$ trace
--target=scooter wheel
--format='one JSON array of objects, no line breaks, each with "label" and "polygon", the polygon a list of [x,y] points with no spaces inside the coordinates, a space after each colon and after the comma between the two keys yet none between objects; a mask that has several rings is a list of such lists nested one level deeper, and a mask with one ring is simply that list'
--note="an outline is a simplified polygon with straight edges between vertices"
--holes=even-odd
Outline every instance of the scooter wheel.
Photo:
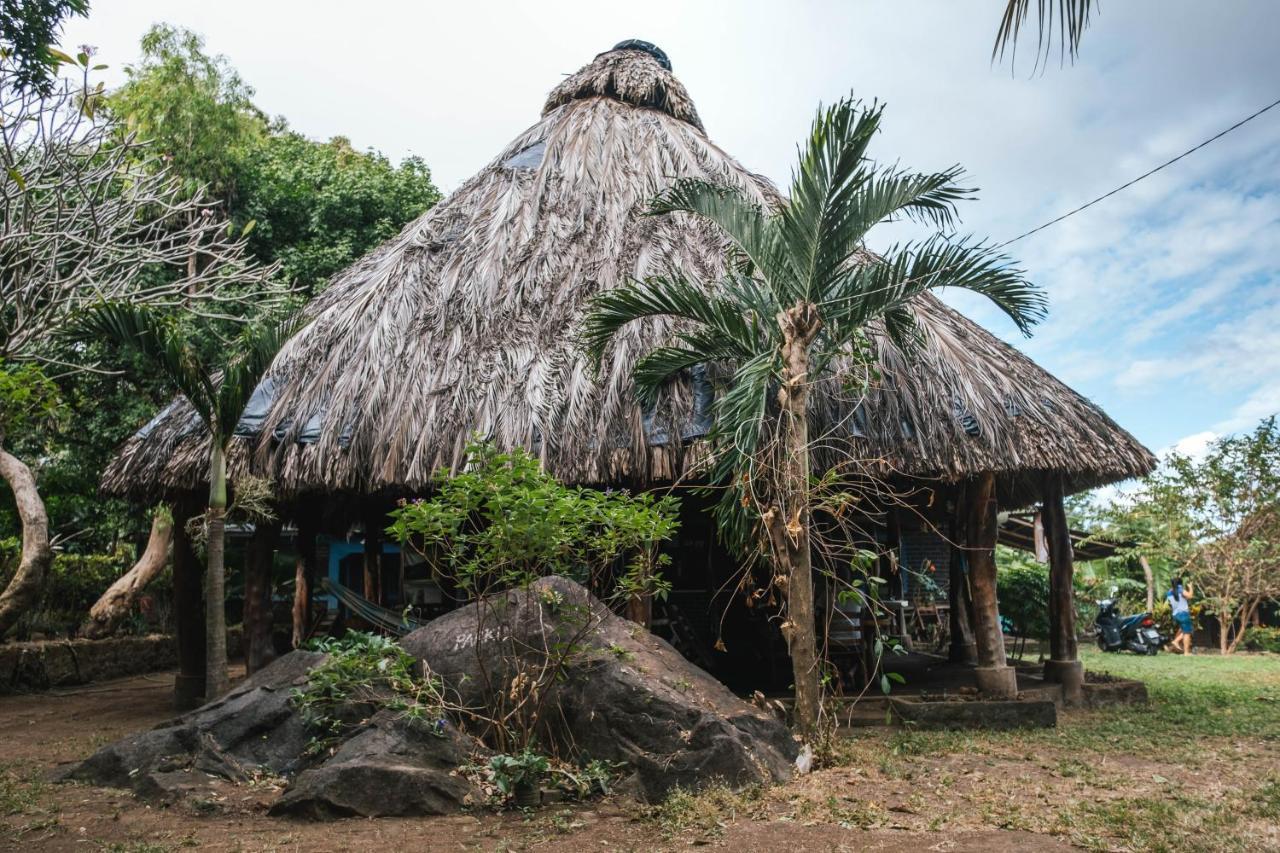
[{"label": "scooter wheel", "polygon": [[1097,645],[1099,649],[1104,652],[1108,651],[1107,644],[1104,637],[1100,633],[1096,638]]}]

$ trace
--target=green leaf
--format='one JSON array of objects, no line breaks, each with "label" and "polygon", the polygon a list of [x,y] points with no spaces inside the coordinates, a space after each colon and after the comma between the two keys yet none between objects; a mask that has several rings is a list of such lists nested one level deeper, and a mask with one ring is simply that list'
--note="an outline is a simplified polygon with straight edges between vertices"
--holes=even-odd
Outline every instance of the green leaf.
[{"label": "green leaf", "polygon": [[8,175],[22,191],[26,192],[27,186],[25,180],[19,171],[14,167],[10,167],[8,170]]},{"label": "green leaf", "polygon": [[75,64],[76,60],[66,53],[61,51],[56,48],[50,46],[46,48],[47,53],[59,64]]},{"label": "green leaf", "polygon": [[883,693],[887,695],[891,690],[891,684],[887,675],[881,675],[880,682],[880,686]]}]

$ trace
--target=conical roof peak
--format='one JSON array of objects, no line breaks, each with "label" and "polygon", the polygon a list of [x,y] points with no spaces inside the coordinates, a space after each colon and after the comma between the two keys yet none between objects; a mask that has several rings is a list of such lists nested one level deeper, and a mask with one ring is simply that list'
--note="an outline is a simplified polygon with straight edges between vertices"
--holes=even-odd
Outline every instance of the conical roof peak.
[{"label": "conical roof peak", "polygon": [[650,43],[634,39],[621,42],[610,50],[598,55],[579,71],[569,76],[552,90],[543,109],[543,116],[575,100],[602,97],[611,98],[637,107],[657,110],[689,123],[700,130],[704,129],[693,102],[683,84],[672,74],[670,61],[661,49]]}]

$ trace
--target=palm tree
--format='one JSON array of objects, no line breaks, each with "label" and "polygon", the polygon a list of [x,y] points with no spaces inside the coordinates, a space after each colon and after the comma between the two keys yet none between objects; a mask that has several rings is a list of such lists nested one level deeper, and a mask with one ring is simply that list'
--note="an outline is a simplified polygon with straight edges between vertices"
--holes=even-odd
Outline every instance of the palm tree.
[{"label": "palm tree", "polygon": [[224,349],[231,357],[217,365],[206,363],[172,319],[146,306],[118,302],[101,304],[86,311],[74,326],[80,336],[96,336],[138,353],[168,379],[177,392],[185,396],[211,434],[208,507],[205,519],[207,533],[206,608],[206,700],[211,701],[225,692],[228,683],[225,614],[224,528],[227,503],[226,454],[232,434],[251,395],[296,325],[291,317],[277,323],[261,321],[245,326],[233,344]]},{"label": "palm tree", "polygon": [[650,203],[653,216],[680,211],[707,219],[725,232],[732,248],[725,274],[717,281],[691,281],[676,273],[633,282],[598,296],[584,324],[584,342],[598,364],[611,340],[626,325],[646,317],[665,316],[681,320],[674,344],[653,349],[636,363],[632,378],[641,404],[652,405],[662,385],[676,373],[699,364],[717,363],[731,373],[714,406],[712,481],[725,487],[716,515],[723,534],[743,545],[752,540],[767,548],[788,611],[782,627],[793,663],[798,728],[808,736],[816,730],[820,711],[810,538],[809,386],[851,360],[867,364],[869,326],[875,322],[895,344],[910,352],[924,333],[915,321],[911,300],[925,291],[947,286],[972,290],[990,297],[1024,333],[1045,313],[1044,298],[1005,257],[986,245],[939,234],[873,255],[865,249],[865,235],[875,224],[905,216],[942,230],[956,221],[956,202],[973,192],[958,186],[960,167],[926,175],[878,165],[867,158],[867,148],[880,124],[883,106],[846,99],[818,113],[793,173],[789,202],[770,212],[754,204],[737,190],[697,180],[681,180]]}]

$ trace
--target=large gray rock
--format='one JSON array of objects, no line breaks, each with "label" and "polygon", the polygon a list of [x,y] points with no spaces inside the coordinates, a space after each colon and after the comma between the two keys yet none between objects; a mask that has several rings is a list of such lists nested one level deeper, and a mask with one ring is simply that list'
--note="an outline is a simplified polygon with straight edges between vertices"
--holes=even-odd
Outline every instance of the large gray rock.
[{"label": "large gray rock", "polygon": [[444,679],[465,707],[493,708],[510,699],[513,677],[539,671],[549,660],[560,665],[545,681],[538,724],[540,737],[580,756],[623,763],[636,793],[648,800],[659,800],[675,785],[693,789],[717,780],[735,786],[784,780],[792,774],[798,744],[782,722],[742,700],[663,641],[632,622],[614,615],[577,583],[558,577],[540,579],[529,587],[494,596],[441,617],[402,639],[403,648]]},{"label": "large gray rock", "polygon": [[344,815],[441,814],[456,811],[471,800],[472,788],[456,771],[478,746],[449,723],[436,733],[427,723],[405,721],[388,712],[378,712],[327,755],[313,755],[307,750],[313,736],[289,700],[294,689],[307,686],[309,671],[327,657],[316,652],[294,651],[271,664],[218,700],[152,730],[133,735],[105,747],[63,774],[62,778],[127,789],[148,800],[171,801],[204,794],[217,779],[243,784],[262,772],[292,780],[271,811],[318,818]]},{"label": "large gray rock", "polygon": [[541,743],[556,747],[561,755],[619,762],[637,796],[658,800],[676,785],[692,788],[719,780],[735,786],[786,779],[791,773],[798,746],[782,722],[742,701],[664,642],[636,625],[612,614],[580,585],[555,577],[462,608],[405,637],[402,646],[441,678],[459,707],[477,710],[457,720],[472,734],[464,734],[451,722],[432,723],[412,720],[372,702],[350,706],[351,731],[325,755],[308,751],[312,735],[290,700],[294,688],[307,689],[309,671],[326,659],[321,653],[296,651],[282,657],[216,701],[153,729],[108,745],[64,774],[64,778],[129,789],[149,799],[172,800],[206,791],[214,779],[243,783],[264,772],[290,780],[271,812],[312,817],[444,814],[476,801],[478,794],[459,768],[486,752],[472,735],[485,734],[480,719],[507,710],[537,682],[537,717],[529,719]]},{"label": "large gray rock", "polygon": [[106,746],[63,774],[63,778],[128,789],[148,798],[171,799],[184,794],[210,776],[240,782],[250,779],[255,770],[286,776],[304,766],[306,748],[310,738],[300,717],[289,703],[292,688],[305,685],[308,671],[326,657],[320,653],[296,651],[275,661],[215,701],[149,731],[138,733]]}]

